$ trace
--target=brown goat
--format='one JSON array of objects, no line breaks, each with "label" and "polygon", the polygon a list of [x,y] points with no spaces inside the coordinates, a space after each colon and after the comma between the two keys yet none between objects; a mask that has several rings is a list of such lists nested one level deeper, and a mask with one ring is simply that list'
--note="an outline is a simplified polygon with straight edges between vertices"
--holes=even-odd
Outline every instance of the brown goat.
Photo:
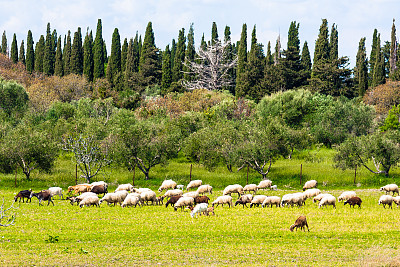
[{"label": "brown goat", "polygon": [[309,232],[309,229],[307,221],[305,216],[300,216],[295,222],[294,224],[290,226],[290,231],[292,231],[292,233],[295,228],[296,228],[296,232],[298,227],[299,229],[300,227],[300,229],[305,231],[305,227],[306,225]]},{"label": "brown goat", "polygon": [[23,203],[24,203],[24,199],[27,198],[27,203],[29,199],[29,202],[31,202],[31,195],[32,191],[30,190],[23,190],[19,192],[14,198],[14,202],[16,202],[18,199],[19,197],[19,202],[21,202],[21,198]]},{"label": "brown goat", "polygon": [[52,196],[49,190],[43,190],[38,193],[31,193],[31,199],[34,196],[38,198],[39,202],[39,206],[42,205],[41,202],[43,200],[48,201],[48,205],[49,205],[51,201],[54,207],[54,202],[52,200]]},{"label": "brown goat", "polygon": [[360,209],[361,207],[362,200],[358,197],[353,197],[349,199],[345,202],[344,201],[344,205],[349,204],[351,208],[353,205],[353,209],[355,205],[358,205]]}]

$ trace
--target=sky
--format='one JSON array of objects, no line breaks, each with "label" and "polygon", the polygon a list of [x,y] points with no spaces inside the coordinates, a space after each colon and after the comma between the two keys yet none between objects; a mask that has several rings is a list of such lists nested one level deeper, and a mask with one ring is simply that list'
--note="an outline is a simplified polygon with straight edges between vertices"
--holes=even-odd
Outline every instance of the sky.
[{"label": "sky", "polygon": [[329,30],[334,23],[339,32],[339,56],[348,56],[350,60],[350,66],[354,66],[359,41],[362,37],[366,37],[366,49],[369,57],[373,32],[376,28],[381,35],[381,41],[389,41],[393,19],[396,19],[396,28],[400,28],[400,0],[337,0],[333,1],[323,0],[167,0],[37,0],[0,0],[0,32],[6,31],[7,39],[10,47],[14,32],[17,37],[18,45],[26,39],[28,30],[32,31],[35,43],[41,35],[45,35],[48,21],[52,30],[56,28],[58,35],[64,37],[70,29],[73,34],[80,26],[84,35],[89,28],[95,34],[97,21],[100,17],[103,27],[103,37],[110,51],[112,32],[118,27],[122,43],[124,38],[133,38],[137,32],[143,36],[148,22],[152,22],[157,47],[163,50],[173,39],[177,39],[179,30],[185,28],[186,35],[192,22],[194,26],[195,40],[195,46],[199,47],[203,32],[206,40],[210,39],[212,22],[216,22],[219,35],[223,39],[225,25],[230,26],[232,42],[239,41],[243,23],[247,24],[248,36],[250,42],[252,29],[256,26],[257,40],[266,46],[269,40],[273,48],[277,38],[280,34],[282,47],[286,49],[287,35],[289,26],[292,21],[299,23],[299,35],[301,47],[306,40],[312,57],[322,19],[327,19]]}]

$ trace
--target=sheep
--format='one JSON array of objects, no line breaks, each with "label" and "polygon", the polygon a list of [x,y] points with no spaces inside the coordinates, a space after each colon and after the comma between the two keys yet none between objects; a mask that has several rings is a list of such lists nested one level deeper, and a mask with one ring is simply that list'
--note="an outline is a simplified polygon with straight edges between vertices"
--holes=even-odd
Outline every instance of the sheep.
[{"label": "sheep", "polygon": [[171,196],[170,198],[165,205],[167,209],[168,205],[174,206],[178,200],[183,196],[179,195],[177,196]]},{"label": "sheep", "polygon": [[256,193],[256,192],[258,189],[256,184],[250,184],[246,185],[243,189],[244,192],[248,192],[253,191],[255,195]]},{"label": "sheep", "polygon": [[215,217],[214,207],[208,207],[207,210],[207,212],[205,213],[208,217],[209,216],[211,212]]},{"label": "sheep", "polygon": [[305,204],[306,197],[304,193],[299,192],[297,193],[293,193],[291,197],[289,199],[287,203],[288,206],[289,204],[292,208],[294,205],[298,205],[296,206],[300,207]]},{"label": "sheep", "polygon": [[172,180],[164,180],[162,184],[159,188],[158,191],[161,192],[164,190],[171,189],[175,189],[177,185],[177,183]]},{"label": "sheep", "polygon": [[90,184],[92,187],[100,185],[100,186],[104,186],[104,188],[107,192],[108,186],[108,184],[106,182],[102,181],[96,181],[98,182],[93,182]]},{"label": "sheep", "polygon": [[197,190],[198,193],[201,194],[209,193],[212,194],[212,186],[211,186],[207,184],[208,185],[201,185]]},{"label": "sheep", "polygon": [[184,197],[187,196],[195,198],[199,196],[199,193],[196,191],[191,191],[193,192],[184,193],[183,195]]},{"label": "sheep", "polygon": [[60,199],[63,199],[62,188],[60,187],[51,187],[48,189],[52,197],[56,196],[54,195],[59,195]]},{"label": "sheep", "polygon": [[306,225],[309,232],[309,229],[307,221],[305,216],[301,216],[297,219],[296,220],[294,224],[290,226],[290,231],[292,231],[292,233],[295,227],[297,232],[297,228],[301,228],[300,229],[305,231],[305,227]]},{"label": "sheep", "polygon": [[277,185],[272,185],[270,189],[276,191],[277,189]]},{"label": "sheep", "polygon": [[133,193],[137,193],[140,194],[146,191],[152,191],[151,189],[147,188],[131,188],[133,189],[129,192]]},{"label": "sheep", "polygon": [[102,185],[95,185],[91,188],[90,192],[92,192],[98,195],[101,194],[103,194],[103,196],[107,193],[108,193],[107,187],[105,185],[101,184]]},{"label": "sheep", "polygon": [[281,207],[283,207],[288,204],[289,200],[292,198],[293,194],[284,194],[286,195],[282,196],[281,201]]},{"label": "sheep", "polygon": [[254,205],[255,206],[259,207],[260,203],[261,205],[267,197],[266,195],[258,195],[254,196],[251,202],[250,207],[251,209]]},{"label": "sheep", "polygon": [[194,198],[190,197],[182,197],[175,203],[174,207],[174,211],[178,211],[177,210],[180,206],[182,211],[184,207],[189,206],[193,206],[194,204]]},{"label": "sheep", "polygon": [[230,196],[219,196],[217,199],[212,202],[212,206],[213,208],[216,203],[218,205],[216,206],[217,208],[220,203],[222,205],[222,208],[224,204],[228,204],[229,207],[233,206],[232,205],[232,197]]},{"label": "sheep", "polygon": [[307,181],[303,187],[303,191],[308,190],[306,189],[310,189],[316,187],[317,187],[318,183],[316,180],[309,180],[311,181]]},{"label": "sheep", "polygon": [[172,189],[174,190],[169,190],[163,195],[165,199],[166,198],[169,197],[176,196],[180,195],[181,196],[183,195],[183,191],[179,189]]},{"label": "sheep", "polygon": [[19,192],[14,198],[14,202],[16,202],[19,197],[19,202],[21,202],[21,198],[24,204],[24,199],[27,198],[27,203],[29,199],[29,202],[31,202],[31,195],[32,191],[30,190],[23,190]]},{"label": "sheep", "polygon": [[353,206],[353,209],[355,205],[358,205],[360,209],[361,207],[362,200],[358,197],[351,197],[351,198],[345,201],[344,204],[344,205],[349,204],[350,207]]},{"label": "sheep", "polygon": [[332,205],[336,210],[336,198],[333,196],[327,196],[323,197],[319,203],[319,208],[323,207],[323,206],[327,207],[325,206]]},{"label": "sheep", "polygon": [[176,189],[179,189],[183,191],[184,189],[184,185],[180,184],[176,186]]},{"label": "sheep", "polygon": [[137,193],[130,193],[125,199],[123,203],[122,202],[121,207],[126,207],[133,206],[134,204],[135,208],[138,204],[140,207],[140,195],[139,197]]},{"label": "sheep", "polygon": [[380,188],[380,191],[385,191],[386,195],[387,194],[391,192],[393,193],[393,197],[396,192],[399,196],[399,189],[397,185],[395,184],[389,184],[387,185],[386,185]]},{"label": "sheep", "polygon": [[258,189],[262,189],[271,188],[272,182],[273,181],[267,180],[264,180],[260,181],[260,182],[257,187]]},{"label": "sheep", "polygon": [[188,184],[186,189],[187,191],[192,188],[197,188],[201,186],[202,184],[202,180],[194,180],[192,181]]},{"label": "sheep", "polygon": [[321,191],[319,189],[313,188],[315,189],[308,189],[303,193],[306,199],[317,196],[317,195],[321,194]]},{"label": "sheep", "polygon": [[270,204],[271,208],[272,208],[274,204],[277,208],[278,207],[280,206],[281,198],[277,196],[269,196],[271,197],[267,197],[264,201],[263,200],[262,207],[269,206]]},{"label": "sheep", "polygon": [[253,201],[253,196],[250,194],[245,194],[247,195],[243,195],[235,202],[235,206],[239,205],[237,204],[242,204],[244,209],[245,205],[247,208],[247,203],[251,203],[252,199]]},{"label": "sheep", "polygon": [[396,205],[397,204],[398,209],[399,208],[400,202],[400,196],[395,196],[397,197],[393,197],[393,201]]},{"label": "sheep", "polygon": [[330,194],[320,194],[318,195],[313,198],[313,202],[315,203],[320,201],[320,200],[326,196],[333,196]]},{"label": "sheep", "polygon": [[338,198],[338,202],[346,201],[347,200],[353,197],[356,197],[356,193],[353,191],[344,191]]},{"label": "sheep", "polygon": [[209,197],[205,196],[198,196],[194,198],[195,205],[196,204],[203,203],[207,203],[207,205],[210,199]]},{"label": "sheep", "polygon": [[243,193],[244,193],[243,188],[242,186],[238,184],[233,184],[235,185],[229,185],[224,189],[223,194],[224,195],[230,195],[234,193],[237,193],[239,198]]},{"label": "sheep", "polygon": [[392,207],[393,197],[389,195],[382,195],[379,200],[379,205],[382,204],[385,209],[387,204],[392,210]]},{"label": "sheep", "polygon": [[72,191],[73,191],[73,194],[78,194],[76,193],[80,194],[85,192],[89,192],[91,188],[91,185],[87,184],[80,184],[73,186],[69,186],[68,189],[68,193]]},{"label": "sheep", "polygon": [[123,191],[124,190],[130,192],[132,192],[133,186],[129,183],[127,184],[120,184],[115,191],[115,192],[119,191]]},{"label": "sheep", "polygon": [[89,196],[85,198],[79,203],[79,207],[82,208],[84,206],[90,207],[91,206],[95,206],[100,207],[99,203],[99,199],[97,195],[95,196]]},{"label": "sheep", "polygon": [[54,207],[54,202],[52,201],[52,197],[50,192],[48,191],[50,190],[43,190],[38,193],[35,193],[31,192],[30,198],[32,198],[34,196],[38,198],[39,202],[39,206],[42,205],[41,202],[43,200],[47,200],[49,206],[50,202],[53,204]]},{"label": "sheep", "polygon": [[125,190],[121,190],[121,191],[114,192],[117,194],[121,196],[121,200],[124,201],[124,200],[127,196],[129,193],[129,192]]},{"label": "sheep", "polygon": [[163,198],[163,196],[159,196],[157,197],[156,198],[156,205],[163,205],[164,196]]},{"label": "sheep", "polygon": [[190,214],[190,215],[193,219],[197,214],[200,214],[200,216],[202,212],[206,213],[207,212],[208,204],[206,203],[200,203],[195,206],[193,210]]},{"label": "sheep", "polygon": [[[99,202],[100,205],[103,201],[106,201],[108,205],[112,204],[113,203],[115,207],[116,202],[117,204],[118,202],[121,206],[122,201],[123,202],[126,196],[124,198],[123,194],[115,193],[107,193]],[[122,199],[123,197],[124,199]]]},{"label": "sheep", "polygon": [[153,206],[155,202],[156,204],[156,193],[153,191],[146,191],[140,194],[140,196],[142,205],[143,205],[145,201],[148,206],[148,202],[151,201]]}]

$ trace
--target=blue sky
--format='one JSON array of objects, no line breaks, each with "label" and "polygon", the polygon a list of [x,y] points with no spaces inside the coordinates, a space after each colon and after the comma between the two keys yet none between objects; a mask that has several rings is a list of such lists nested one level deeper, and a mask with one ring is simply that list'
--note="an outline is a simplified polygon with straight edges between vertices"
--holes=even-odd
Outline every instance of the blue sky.
[{"label": "blue sky", "polygon": [[101,17],[103,24],[103,36],[109,48],[111,44],[111,38],[114,28],[118,28],[122,39],[134,37],[137,31],[143,35],[148,22],[152,20],[157,46],[162,49],[174,38],[177,38],[179,29],[184,28],[186,34],[191,23],[194,23],[195,37],[195,46],[199,46],[202,34],[205,33],[206,41],[210,38],[212,22],[217,22],[219,36],[223,37],[223,31],[226,25],[231,27],[232,41],[237,41],[240,37],[242,24],[246,23],[248,27],[248,40],[250,40],[252,28],[256,24],[258,41],[266,45],[270,40],[273,48],[280,33],[283,47],[286,47],[287,33],[291,21],[295,21],[300,23],[299,33],[302,46],[305,40],[308,44],[312,55],[322,18],[327,18],[330,28],[335,22],[339,33],[339,56],[349,56],[352,67],[355,61],[359,40],[363,37],[367,38],[366,44],[368,56],[370,52],[372,35],[375,28],[381,33],[381,40],[390,40],[390,33],[393,18],[397,19],[395,28],[400,29],[400,0],[338,0],[334,1],[322,0],[248,0],[244,1],[234,0],[156,0],[56,0],[52,1],[44,0],[35,1],[29,0],[0,0],[0,28],[1,34],[5,29],[10,46],[12,39],[12,34],[16,33],[19,45],[22,39],[26,40],[27,33],[29,29],[33,32],[35,43],[46,30],[46,26],[49,21],[52,29],[56,29],[59,35],[64,36],[68,30],[75,32],[79,26],[85,34],[87,27],[95,32],[97,19]]}]

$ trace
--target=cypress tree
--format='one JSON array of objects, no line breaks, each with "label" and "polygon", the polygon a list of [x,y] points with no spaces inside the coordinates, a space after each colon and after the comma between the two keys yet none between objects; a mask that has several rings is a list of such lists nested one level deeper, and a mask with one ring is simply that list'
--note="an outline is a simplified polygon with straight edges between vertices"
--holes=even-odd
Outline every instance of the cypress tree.
[{"label": "cypress tree", "polygon": [[337,60],[338,58],[338,35],[337,26],[334,25],[336,24],[333,24],[331,30],[330,40],[329,45],[329,52],[330,56],[329,57],[331,61]]},{"label": "cypress tree", "polygon": [[272,65],[274,61],[273,62],[273,57],[271,51],[271,45],[270,41],[268,41],[266,55],[265,59],[266,65],[266,66],[270,66]]},{"label": "cypress tree", "polygon": [[328,27],[327,20],[323,19],[319,30],[319,34],[315,44],[314,59],[313,67],[317,66],[320,62],[328,61],[330,58],[329,48],[328,35],[329,35],[328,31]]},{"label": "cypress tree", "polygon": [[369,59],[369,69],[370,77],[372,78],[374,71],[374,67],[376,60],[377,44],[378,34],[377,29],[374,29],[372,41],[371,51]]},{"label": "cypress tree", "polygon": [[177,48],[177,45],[175,39],[172,39],[171,48],[171,70],[173,69],[174,65],[175,56]]},{"label": "cypress tree", "polygon": [[113,87],[114,85],[114,79],[117,75],[117,74],[121,72],[121,48],[120,37],[119,32],[117,28],[115,28],[112,37],[111,52],[108,63],[107,70],[107,78],[109,82]]},{"label": "cypress tree", "polygon": [[215,44],[218,40],[218,32],[216,22],[213,22],[212,26],[211,39],[211,45],[215,45]]},{"label": "cypress tree", "polygon": [[55,57],[53,53],[54,52],[53,47],[54,44],[52,40],[52,36],[50,28],[50,23],[48,23],[47,26],[46,37],[44,54],[43,63],[43,72],[48,75],[53,75],[54,73],[54,64],[55,60],[54,59]]},{"label": "cypress tree", "polygon": [[29,29],[28,32],[27,37],[27,41],[26,60],[26,70],[29,72],[27,73],[32,73],[34,70],[34,55],[33,40],[32,33]]},{"label": "cypress tree", "polygon": [[43,35],[41,35],[38,42],[36,43],[35,50],[35,57],[34,55],[35,60],[35,64],[34,64],[36,73],[37,72],[43,72],[43,61],[45,44],[45,40]]},{"label": "cypress tree", "polygon": [[[191,24],[189,29],[188,36],[187,35],[188,42],[187,47],[185,53],[185,61],[189,62],[193,62],[195,59],[195,53],[196,55],[194,40],[194,31],[193,24]],[[184,72],[185,70],[184,76],[185,80],[191,80],[193,79],[193,75],[188,73],[190,71],[189,70],[185,65],[184,67]],[[169,53],[168,57],[170,57],[169,45],[167,46],[168,50],[168,54]],[[164,64],[164,55],[163,57],[163,66]]]},{"label": "cypress tree", "polygon": [[367,76],[368,78],[367,60],[366,55],[365,41],[365,37],[360,40],[357,54],[356,59],[356,63],[355,72],[354,74],[357,87],[359,96],[363,97],[368,88],[368,81]]},{"label": "cypress tree", "polygon": [[200,48],[203,50],[205,50],[207,46],[207,43],[205,41],[204,33],[203,33],[201,41]]},{"label": "cypress tree", "polygon": [[301,62],[302,68],[306,73],[306,77],[308,80],[311,76],[311,66],[312,68],[311,58],[309,50],[307,41],[305,41],[302,49]]},{"label": "cypress tree", "polygon": [[[224,31],[225,55],[225,60],[230,62],[236,57],[233,45],[231,43],[231,34],[230,27],[226,26]],[[235,68],[232,68],[228,70],[227,74],[229,78],[232,82],[225,90],[228,90],[233,96],[235,92],[236,80],[236,75]]]},{"label": "cypress tree", "polygon": [[372,87],[375,87],[381,84],[385,83],[385,67],[384,56],[381,47],[380,34],[378,34],[377,37],[376,44],[375,61],[374,66],[374,70],[372,82]]},{"label": "cypress tree", "polygon": [[245,71],[245,75],[247,83],[246,88],[247,90],[246,95],[250,96],[253,99],[260,100],[264,95],[264,91],[261,85],[261,82],[264,76],[264,66],[265,68],[264,60],[263,49],[261,44],[257,43],[256,30],[256,26],[254,25],[252,33],[251,46],[248,58],[248,63]]},{"label": "cypress tree", "polygon": [[[133,39],[131,38],[128,45],[127,51],[127,55],[125,71],[124,77],[125,85],[125,90],[127,90],[131,89],[132,79],[132,78],[137,71],[137,69],[135,61],[138,61],[137,55],[135,55],[135,49],[134,51],[135,43]],[[137,33],[135,39],[137,41]]]},{"label": "cypress tree", "polygon": [[171,85],[172,81],[171,61],[170,57],[171,55],[169,45],[167,45],[163,54],[162,65],[162,77],[161,82],[162,94],[165,95],[168,91]]},{"label": "cypress tree", "polygon": [[141,34],[139,37],[138,45],[139,47],[139,57],[141,55],[143,43],[142,42]]},{"label": "cypress tree", "polygon": [[126,67],[126,63],[127,53],[128,45],[127,38],[125,38],[121,49],[121,71],[124,72]]},{"label": "cypress tree", "polygon": [[8,49],[7,40],[6,33],[7,32],[3,31],[2,39],[2,43],[1,45],[2,51],[1,51],[4,55],[8,55]]},{"label": "cypress tree", "polygon": [[103,39],[103,49],[104,61],[107,65],[109,58],[107,53],[107,49],[105,41]]},{"label": "cypress tree", "polygon": [[397,45],[396,34],[395,21],[393,18],[393,21],[391,33],[390,53],[389,63],[390,69],[390,75],[394,74],[395,71],[397,66],[396,67],[397,55]]},{"label": "cypress tree", "polygon": [[84,63],[83,69],[83,73],[88,81],[93,81],[93,70],[94,66],[93,53],[92,49],[93,47],[93,41],[92,32],[88,33],[87,31],[84,42],[84,54],[83,65]]},{"label": "cypress tree", "polygon": [[288,35],[287,49],[288,50],[284,51],[285,57],[283,61],[283,66],[286,78],[286,86],[285,84],[286,89],[292,89],[304,85],[306,81],[305,73],[302,67],[301,62],[300,51],[299,28],[299,24],[294,21],[290,25]]},{"label": "cypress tree", "polygon": [[278,35],[278,36],[275,47],[274,58],[274,65],[278,65],[281,59],[281,48],[280,35]]},{"label": "cypress tree", "polygon": [[83,57],[82,40],[81,29],[79,26],[77,32],[74,33],[74,37],[71,50],[71,60],[70,58],[71,73],[81,75],[83,72]]},{"label": "cypress tree", "polygon": [[101,19],[98,19],[96,32],[96,36],[94,41],[93,52],[93,56],[94,68],[93,73],[94,79],[104,77],[104,69],[105,57],[103,47],[102,28],[102,24]]},{"label": "cypress tree", "polygon": [[11,47],[11,54],[10,56],[13,63],[17,63],[18,61],[18,47],[17,43],[16,34],[14,33],[12,42]]},{"label": "cypress tree", "polygon": [[55,63],[54,74],[60,77],[64,76],[63,75],[63,59],[62,50],[61,35],[60,35],[57,42],[57,45],[55,59]]},{"label": "cypress tree", "polygon": [[25,65],[26,64],[25,59],[25,55],[24,40],[22,40],[21,43],[19,53],[19,62],[20,62]]},{"label": "cypress tree", "polygon": [[238,61],[236,73],[236,82],[235,95],[238,97],[242,97],[246,95],[246,91],[245,84],[246,83],[244,75],[247,62],[247,25],[243,23],[242,29],[239,47],[238,48]]},{"label": "cypress tree", "polygon": [[71,51],[72,47],[71,38],[71,33],[69,30],[68,33],[66,40],[66,43],[64,47],[63,59],[64,67],[63,69],[65,77],[66,76],[70,74],[71,74]]},{"label": "cypress tree", "polygon": [[186,45],[185,44],[186,40],[184,31],[183,27],[179,32],[177,46],[175,54],[174,63],[174,65],[172,71],[172,78],[173,82],[177,82],[184,77],[182,72],[183,70],[183,65],[185,54]]},{"label": "cypress tree", "polygon": [[140,46],[138,33],[136,33],[135,39],[133,41],[133,60],[133,70],[134,72],[138,72],[139,71],[139,67],[140,51]]}]

